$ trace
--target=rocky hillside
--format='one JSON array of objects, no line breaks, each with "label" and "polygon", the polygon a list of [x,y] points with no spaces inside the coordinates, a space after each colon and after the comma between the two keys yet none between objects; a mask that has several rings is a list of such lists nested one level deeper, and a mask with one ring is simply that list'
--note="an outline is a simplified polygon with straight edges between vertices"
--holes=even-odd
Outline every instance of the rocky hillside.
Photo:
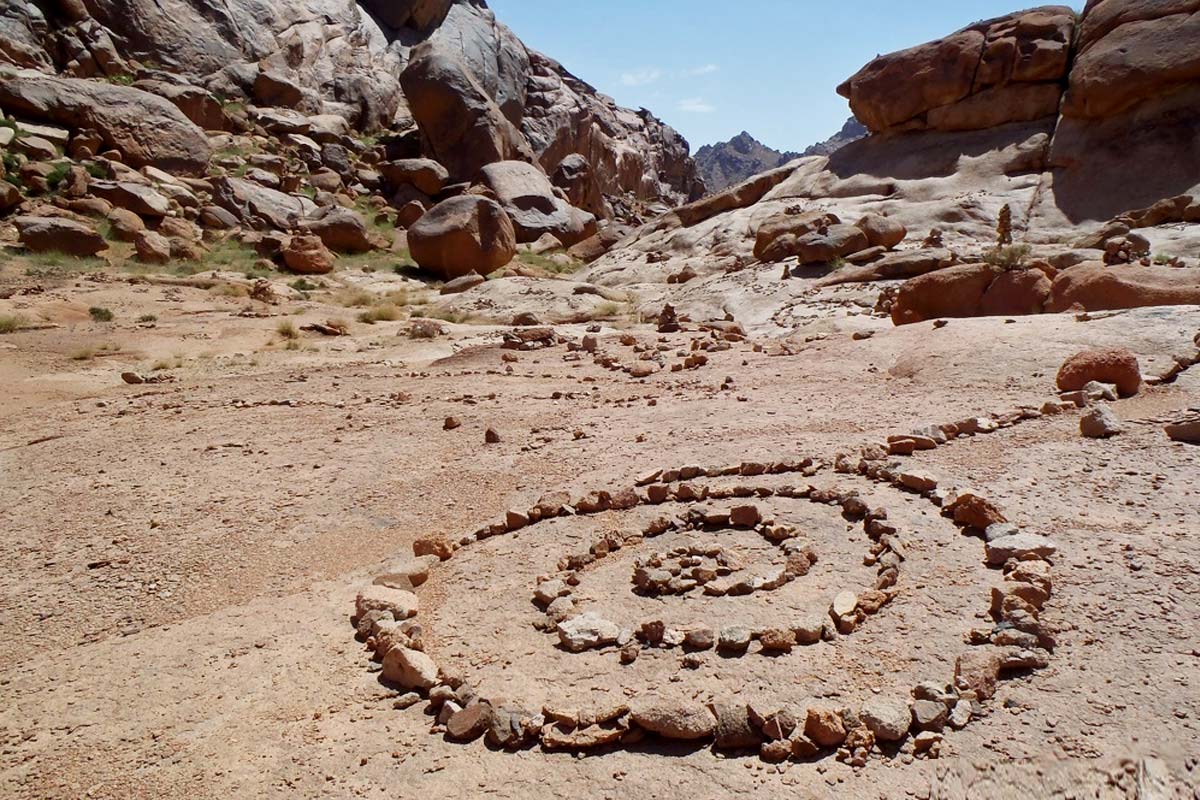
[{"label": "rocky hillside", "polygon": [[[346,0],[75,0],[52,4],[15,0],[0,10],[0,62],[60,77],[67,82],[39,82],[40,92],[111,94],[74,79],[98,79],[145,94],[123,94],[126,109],[158,105],[149,95],[170,101],[201,129],[243,133],[262,126],[257,111],[280,107],[312,119],[342,119],[349,133],[363,134],[421,128],[421,154],[456,161],[462,130],[487,128],[486,137],[508,137],[507,155],[535,162],[548,176],[560,172],[574,203],[603,218],[634,211],[641,202],[676,205],[696,192],[696,180],[686,141],[650,114],[623,109],[543,55],[530,50],[479,0],[363,0],[357,3]],[[457,74],[453,112],[428,95],[414,100],[400,78],[420,49],[435,51]],[[7,107],[33,109],[6,91]],[[474,175],[457,173],[454,180],[472,180]],[[457,166],[476,167],[468,157]]]},{"label": "rocky hillside", "polygon": [[747,132],[743,132],[727,141],[701,147],[694,156],[698,171],[708,192],[719,192],[739,183],[756,174],[772,169],[798,157],[799,153],[778,151],[763,144]]},{"label": "rocky hillside", "polygon": [[847,120],[842,129],[828,139],[810,146],[801,153],[799,157],[822,156],[828,156],[845,146],[868,135],[868,129],[853,116]]},{"label": "rocky hillside", "polygon": [[[593,266],[590,278],[616,284],[665,282],[685,266],[714,274],[741,269],[757,260],[819,266],[846,260],[861,267],[838,274],[837,280],[909,277],[964,261],[983,261],[986,249],[1013,241],[1045,259],[1050,271],[1085,262],[1139,262],[1146,265],[1142,278],[1164,269],[1156,289],[1137,294],[1124,285],[1093,293],[1091,303],[1121,303],[1194,296],[1195,271],[1148,265],[1194,256],[1200,237],[1200,143],[1194,133],[1200,123],[1200,63],[1194,45],[1200,32],[1200,12],[1193,3],[1157,3],[1144,0],[1091,0],[1081,17],[1064,5],[1041,7],[978,23],[939,40],[876,58],[837,89],[873,135],[824,156],[808,158],[766,173],[730,191],[677,210],[646,226],[622,249]],[[880,218],[915,234],[894,244],[871,239]],[[1048,282],[1029,280],[1041,294],[1030,306],[1041,310]],[[985,269],[970,279],[985,289],[995,274]],[[1189,288],[1181,295],[1157,289],[1182,282]],[[699,253],[710,256],[700,267],[692,267]],[[700,281],[687,291],[703,292]]]}]

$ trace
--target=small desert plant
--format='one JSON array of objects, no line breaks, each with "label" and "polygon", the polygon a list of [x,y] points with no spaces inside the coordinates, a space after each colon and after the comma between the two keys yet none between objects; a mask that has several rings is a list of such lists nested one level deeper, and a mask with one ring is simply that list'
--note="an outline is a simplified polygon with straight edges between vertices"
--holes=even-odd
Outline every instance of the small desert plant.
[{"label": "small desert plant", "polygon": [[336,300],[338,304],[344,307],[368,307],[374,304],[378,298],[374,293],[361,289],[350,289],[338,293]]},{"label": "small desert plant", "polygon": [[1032,250],[1028,244],[1013,245],[999,246],[987,250],[983,253],[982,260],[989,265],[1008,269],[1012,269],[1020,266]]},{"label": "small desert plant", "polygon": [[143,314],[137,318],[137,323],[153,323],[157,321],[157,316],[153,314]]},{"label": "small desert plant", "polygon": [[28,322],[24,316],[19,314],[5,314],[0,316],[0,334],[5,334],[15,332],[26,326]]},{"label": "small desert plant", "polygon": [[619,304],[615,302],[605,302],[598,305],[588,316],[592,319],[604,319],[617,316],[620,312],[621,308]]},{"label": "small desert plant", "polygon": [[114,313],[109,309],[102,307],[94,306],[89,309],[89,314],[92,320],[96,322],[111,322],[114,318]]},{"label": "small desert plant", "polygon": [[289,320],[284,320],[279,322],[276,328],[276,332],[283,338],[287,340],[295,340],[299,338],[299,333],[293,321]]},{"label": "small desert plant", "polygon": [[444,330],[441,325],[430,319],[418,319],[413,321],[408,330],[409,337],[415,339],[432,339],[443,334]]},{"label": "small desert plant", "polygon": [[360,313],[357,317],[357,321],[367,324],[373,324],[379,321],[395,321],[401,317],[399,309],[392,305],[382,305],[370,308]]},{"label": "small desert plant", "polygon": [[161,359],[153,363],[150,371],[163,371],[171,368],[171,362],[165,359]]},{"label": "small desert plant", "polygon": [[70,355],[71,360],[82,361],[90,360],[95,357],[96,352],[94,348],[90,347],[86,347],[73,351]]},{"label": "small desert plant", "polygon": [[457,324],[465,322],[470,318],[469,314],[441,308],[428,308],[422,312],[424,316],[430,319],[439,320]]},{"label": "small desert plant", "polygon": [[70,165],[64,162],[55,165],[46,176],[46,182],[52,191],[57,190],[66,179],[70,172]]},{"label": "small desert plant", "polygon": [[290,287],[301,292],[309,292],[321,288],[316,284],[312,283],[302,277],[288,284]]}]

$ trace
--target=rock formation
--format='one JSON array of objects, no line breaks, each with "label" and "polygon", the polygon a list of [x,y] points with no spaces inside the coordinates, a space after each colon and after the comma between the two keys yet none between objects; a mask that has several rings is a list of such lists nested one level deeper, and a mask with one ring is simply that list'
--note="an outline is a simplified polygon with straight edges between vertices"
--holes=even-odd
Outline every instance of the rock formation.
[{"label": "rock formation", "polygon": [[[1137,0],[1090,1],[1081,17],[1065,6],[1042,7],[979,23],[939,40],[876,58],[838,88],[872,135],[825,155],[806,158],[755,178],[770,183],[760,191],[741,186],[679,209],[641,228],[624,246],[592,264],[588,276],[605,284],[663,282],[704,253],[709,259],[694,269],[703,275],[741,268],[753,257],[760,230],[784,214],[821,213],[851,221],[878,212],[915,233],[935,231],[928,242],[979,262],[995,244],[1000,217],[1017,248],[1033,247],[1061,269],[1088,261],[1145,261],[1162,254],[1189,255],[1200,240],[1200,231],[1187,220],[1200,218],[1200,145],[1193,132],[1200,123],[1200,64],[1191,46],[1200,12],[1193,3],[1154,3]],[[1193,280],[1187,272],[1152,278],[1158,289],[1138,290],[1143,297],[1188,297]],[[1055,281],[1065,293],[1095,280],[1075,280],[1067,268]],[[1005,246],[988,258],[1020,262],[1022,251]],[[909,270],[872,269],[869,263],[860,274],[897,275]],[[1056,311],[1074,302],[1050,298],[1044,307]],[[934,269],[955,263],[955,259],[923,259]],[[1029,279],[1029,290],[1040,294],[1044,281]],[[1109,303],[1143,304],[1132,299],[1108,299]],[[1066,253],[1076,243],[1088,251]]]}]

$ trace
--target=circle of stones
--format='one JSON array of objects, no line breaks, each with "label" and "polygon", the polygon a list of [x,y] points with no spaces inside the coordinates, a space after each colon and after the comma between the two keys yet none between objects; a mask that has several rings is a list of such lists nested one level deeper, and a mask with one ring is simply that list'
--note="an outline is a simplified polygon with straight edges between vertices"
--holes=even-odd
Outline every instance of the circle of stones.
[{"label": "circle of stones", "polygon": [[[923,682],[912,688],[910,698],[874,698],[859,709],[814,704],[800,718],[783,709],[772,712],[725,700],[683,707],[654,697],[587,711],[525,710],[506,701],[481,697],[461,677],[443,672],[423,650],[423,632],[417,620],[418,600],[411,591],[462,547],[556,517],[625,510],[641,505],[761,496],[797,497],[838,505],[848,517],[862,520],[879,568],[875,591],[886,593],[894,588],[905,553],[897,531],[882,510],[870,510],[856,492],[812,487],[708,489],[691,482],[698,478],[797,473],[809,478],[828,466],[812,459],[659,470],[642,477],[633,488],[593,492],[576,499],[562,492],[545,495],[527,511],[510,510],[505,517],[451,543],[443,537],[424,537],[413,544],[415,559],[379,577],[357,595],[354,622],[375,657],[382,660],[382,679],[410,691],[396,700],[397,707],[407,708],[427,698],[438,722],[434,729],[453,741],[468,742],[484,736],[491,746],[515,750],[537,745],[549,750],[583,751],[636,745],[649,736],[712,742],[719,750],[758,746],[763,760],[812,759],[832,754],[854,766],[864,766],[872,749],[910,747],[916,755],[937,755],[945,727],[960,728],[983,715],[1003,673],[1046,667],[1055,640],[1038,617],[1051,595],[1050,560],[1058,549],[1048,538],[1019,531],[992,502],[975,491],[947,488],[926,472],[904,469],[903,459],[965,437],[986,434],[1050,414],[1064,413],[1084,404],[1057,400],[1038,409],[1024,408],[995,417],[976,417],[889,437],[886,444],[867,445],[857,455],[841,454],[834,460],[834,472],[854,474],[921,495],[966,532],[983,535],[986,564],[1003,569],[1003,584],[989,587],[987,600],[994,626],[968,632],[971,647],[958,656],[950,682]],[[830,618],[860,621],[866,612],[858,602],[833,601]],[[690,721],[686,731],[673,724],[682,718]],[[706,512],[692,508],[687,519]]]}]

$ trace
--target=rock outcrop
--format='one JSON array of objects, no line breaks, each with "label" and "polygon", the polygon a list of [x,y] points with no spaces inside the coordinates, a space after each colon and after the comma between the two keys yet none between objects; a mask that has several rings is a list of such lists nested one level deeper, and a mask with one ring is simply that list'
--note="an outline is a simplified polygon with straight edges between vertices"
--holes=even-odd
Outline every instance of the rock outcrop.
[{"label": "rock outcrop", "polygon": [[927,129],[950,131],[984,129],[1010,122],[1023,122],[1056,115],[1067,73],[1075,22],[1075,12],[1067,6],[1047,6],[972,25],[943,39],[877,58],[837,88],[848,99],[856,117],[873,132]]},{"label": "rock outcrop", "polygon": [[[648,112],[623,109],[547,57],[528,49],[480,0],[119,0],[78,0],[50,4],[13,0],[0,9],[0,63],[72,78],[108,78],[137,88],[107,83],[58,85],[63,98],[81,86],[85,104],[98,116],[117,98],[109,90],[140,91],[175,106],[196,125],[211,130],[248,130],[255,122],[275,134],[331,131],[333,136],[420,127],[425,147],[388,158],[435,157],[459,180],[473,180],[478,169],[492,161],[517,159],[536,164],[548,175],[562,174],[572,202],[599,217],[644,218],[648,204],[676,206],[698,196],[700,187],[685,139]],[[173,161],[149,160],[133,149],[131,163],[176,164],[193,173],[207,154],[197,150],[168,156]],[[128,120],[138,119],[127,104],[114,106]],[[408,90],[401,89],[401,74],[407,75]],[[23,112],[5,102],[5,111]]]}]

